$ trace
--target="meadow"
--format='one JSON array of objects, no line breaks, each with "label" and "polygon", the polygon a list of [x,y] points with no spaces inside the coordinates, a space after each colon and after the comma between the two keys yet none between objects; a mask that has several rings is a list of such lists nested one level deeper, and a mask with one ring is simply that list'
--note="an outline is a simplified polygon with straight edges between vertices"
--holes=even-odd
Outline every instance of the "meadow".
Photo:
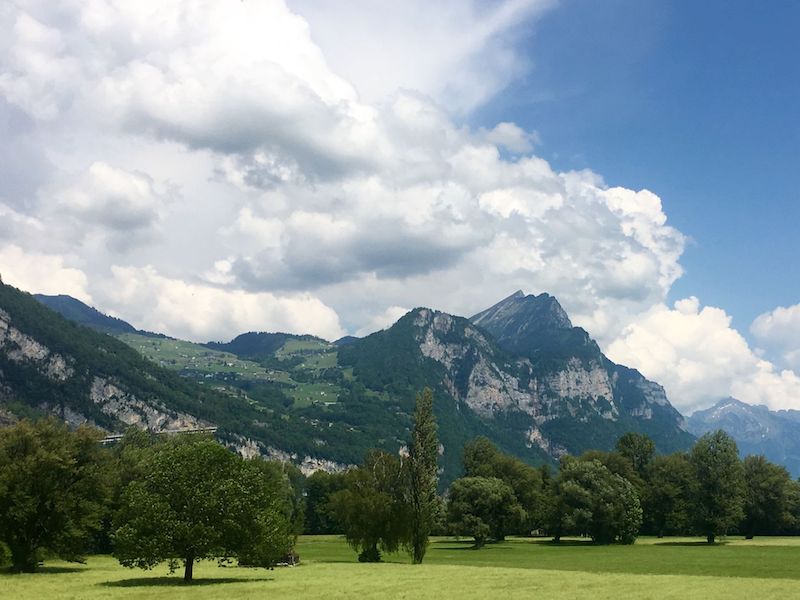
[{"label": "meadow", "polygon": [[450,538],[435,538],[423,565],[413,567],[405,554],[387,555],[383,564],[361,564],[340,536],[303,536],[298,546],[302,562],[298,567],[269,570],[219,566],[211,561],[195,566],[195,581],[190,587],[183,584],[179,573],[169,576],[165,565],[148,572],[123,568],[110,556],[92,556],[84,566],[57,561],[47,562],[41,573],[17,575],[0,574],[0,596],[4,598],[170,598],[200,600],[215,598],[451,598],[466,599],[499,596],[504,600],[529,597],[550,598],[634,599],[667,598],[681,599],[784,598],[800,597],[800,538],[730,538],[710,547],[697,538],[642,538],[633,546],[594,546],[582,540],[564,540],[559,546],[540,539],[512,539],[474,551],[468,543]]}]

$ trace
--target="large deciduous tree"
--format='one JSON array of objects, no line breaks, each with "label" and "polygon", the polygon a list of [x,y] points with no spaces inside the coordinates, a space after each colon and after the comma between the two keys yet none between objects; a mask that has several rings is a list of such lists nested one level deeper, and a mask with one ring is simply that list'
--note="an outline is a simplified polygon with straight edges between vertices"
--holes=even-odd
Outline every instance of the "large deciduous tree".
[{"label": "large deciduous tree", "polygon": [[345,473],[343,489],[331,495],[329,502],[330,510],[341,527],[350,546],[359,553],[359,562],[381,562],[381,551],[390,552],[397,551],[403,542],[408,539],[409,513],[405,497],[406,477],[401,463],[398,457],[379,450],[371,450],[362,465]]},{"label": "large deciduous tree", "polygon": [[437,495],[438,471],[437,465],[438,449],[437,425],[433,410],[433,394],[430,388],[426,387],[421,394],[417,394],[411,445],[408,448],[407,473],[408,481],[409,527],[407,545],[414,564],[422,563],[427,549],[430,533],[434,526],[439,506]]},{"label": "large deciduous tree", "polygon": [[194,561],[213,557],[223,561],[235,558],[246,559],[247,565],[268,567],[290,551],[293,540],[282,482],[270,476],[256,463],[242,459],[208,437],[192,436],[173,439],[157,445],[143,463],[143,477],[128,484],[122,495],[120,509],[115,519],[114,554],[124,566],[148,569],[166,560],[172,572],[183,561],[185,582],[192,581]]},{"label": "large deciduous tree", "polygon": [[345,481],[345,475],[341,473],[330,473],[321,470],[315,472],[308,477],[306,481],[305,533],[312,534],[331,534],[340,532],[338,525],[330,509],[329,504],[330,497],[343,488]]},{"label": "large deciduous tree", "polygon": [[717,536],[726,534],[728,530],[738,525],[743,517],[744,495],[743,467],[739,457],[735,441],[723,430],[704,434],[696,443],[690,454],[690,459],[694,472],[693,514],[697,530],[705,536],[709,544],[714,543]]},{"label": "large deciduous tree", "polygon": [[618,543],[629,544],[635,542],[642,520],[642,510],[634,486],[623,477],[610,471],[597,460],[580,460],[568,458],[563,460],[559,474],[554,483],[554,496],[550,529],[557,538],[566,534],[588,534],[596,544]]},{"label": "large deciduous tree", "polygon": [[9,546],[13,571],[35,571],[44,550],[67,560],[79,561],[91,534],[99,529],[108,492],[108,486],[105,456],[99,444],[102,433],[86,426],[72,432],[64,425],[54,420],[43,420],[34,423],[23,421],[11,427],[0,429],[0,539]]},{"label": "large deciduous tree", "polygon": [[747,539],[751,539],[757,534],[776,534],[782,526],[789,521],[788,508],[788,495],[791,478],[785,467],[771,463],[763,456],[747,456],[743,462],[743,468],[745,489],[744,500],[744,518],[741,528]]},{"label": "large deciduous tree", "polygon": [[693,469],[688,457],[684,452],[670,455],[658,456],[649,463],[646,472],[647,484],[642,501],[644,512],[646,530],[658,536],[684,534],[691,530],[692,492],[695,486]]},{"label": "large deciduous tree", "polygon": [[518,502],[510,485],[495,477],[465,477],[454,481],[449,491],[447,514],[450,529],[454,534],[473,537],[476,547],[482,547],[490,538],[498,541],[504,539],[505,535],[516,528],[521,520],[525,519],[525,512]]},{"label": "large deciduous tree", "polygon": [[655,445],[652,439],[646,435],[633,432],[628,432],[619,438],[615,447],[616,451],[630,461],[634,469],[640,477],[645,478],[647,466],[653,459],[655,455]]},{"label": "large deciduous tree", "polygon": [[511,487],[517,500],[525,511],[525,516],[519,524],[519,529],[513,533],[527,534],[542,526],[546,504],[545,493],[544,470],[535,468],[514,457],[502,452],[486,438],[481,436],[469,442],[464,449],[464,468],[466,477],[495,477],[500,479]]}]

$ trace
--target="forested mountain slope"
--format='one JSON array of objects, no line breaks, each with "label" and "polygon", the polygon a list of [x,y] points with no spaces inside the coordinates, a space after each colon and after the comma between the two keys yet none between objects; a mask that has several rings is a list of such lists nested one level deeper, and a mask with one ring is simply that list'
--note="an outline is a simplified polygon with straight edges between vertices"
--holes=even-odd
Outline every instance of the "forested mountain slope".
[{"label": "forested mountain slope", "polygon": [[459,475],[463,443],[478,435],[485,435],[501,448],[531,463],[554,462],[560,455],[594,448],[609,449],[626,430],[648,433],[663,452],[686,448],[694,438],[683,429],[683,419],[667,401],[662,388],[633,370],[609,362],[584,330],[574,327],[554,297],[516,294],[469,320],[426,308],[414,309],[388,329],[337,344],[313,336],[257,332],[242,334],[230,342],[199,344],[123,330],[111,337],[68,321],[23,292],[4,285],[0,290],[0,403],[5,417],[52,411],[72,423],[88,421],[114,432],[130,424],[155,430],[204,425],[219,426],[219,435],[241,451],[291,459],[309,468],[336,468],[358,462],[370,446],[397,452],[408,439],[415,394],[427,385],[435,391],[435,411],[438,418],[444,481]]}]

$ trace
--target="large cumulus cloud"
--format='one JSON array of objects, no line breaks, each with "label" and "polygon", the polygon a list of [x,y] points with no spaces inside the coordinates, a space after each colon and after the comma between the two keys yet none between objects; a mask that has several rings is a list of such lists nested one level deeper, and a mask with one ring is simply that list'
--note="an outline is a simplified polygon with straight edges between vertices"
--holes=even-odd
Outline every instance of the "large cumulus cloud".
[{"label": "large cumulus cloud", "polygon": [[609,346],[608,353],[613,360],[638,368],[664,385],[673,404],[688,414],[696,409],[707,407],[723,397],[732,396],[749,403],[764,404],[774,409],[797,408],[800,401],[800,378],[791,370],[781,369],[756,354],[750,347],[741,333],[731,327],[731,318],[723,309],[701,305],[697,298],[691,297],[676,302],[672,308],[661,304],[655,306],[625,328],[620,337]]},{"label": "large cumulus cloud", "polygon": [[[574,319],[620,356],[632,355],[645,331],[663,331],[653,324],[674,281],[680,276],[684,236],[669,225],[659,197],[649,191],[610,187],[594,172],[558,172],[535,154],[538,136],[509,122],[472,130],[455,119],[485,101],[527,68],[529,59],[515,49],[516,34],[552,3],[516,0],[487,5],[468,2],[425,5],[414,3],[388,3],[380,9],[358,3],[332,9],[306,2],[199,0],[151,2],[93,0],[58,3],[22,2],[0,8],[0,123],[8,134],[0,144],[0,158],[21,149],[14,176],[0,181],[0,213],[16,225],[0,224],[0,259],[38,264],[35,278],[15,265],[1,268],[27,289],[51,291],[55,281],[136,325],[194,339],[230,337],[246,329],[306,331],[330,337],[387,325],[406,307],[428,305],[462,314],[474,313],[516,289],[556,294]],[[664,360],[640,364],[647,375],[668,377]],[[687,395],[686,407],[701,401]]]},{"label": "large cumulus cloud", "polygon": [[787,367],[800,371],[800,303],[786,307],[778,307],[757,317],[751,326],[751,331],[757,342],[769,355],[774,356],[777,361]]}]

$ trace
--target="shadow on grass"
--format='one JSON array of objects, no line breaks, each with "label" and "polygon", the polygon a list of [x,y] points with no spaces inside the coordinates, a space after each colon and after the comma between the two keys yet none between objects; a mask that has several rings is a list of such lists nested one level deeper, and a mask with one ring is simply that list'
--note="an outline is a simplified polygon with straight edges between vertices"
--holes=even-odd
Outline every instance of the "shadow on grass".
[{"label": "shadow on grass", "polygon": [[531,540],[529,543],[537,545],[557,548],[560,547],[595,547],[599,548],[606,547],[609,545],[596,544],[589,539],[583,540],[578,540],[572,539],[556,541],[552,539],[537,539],[535,540]]},{"label": "shadow on grass", "polygon": [[244,583],[274,581],[274,578],[195,578],[189,583],[185,583],[181,577],[175,577],[165,576],[163,577],[145,577],[103,582],[96,584],[105,587],[119,588],[134,587],[186,587],[236,583]]},{"label": "shadow on grass", "polygon": [[712,544],[705,541],[695,541],[691,542],[656,542],[651,545],[658,546],[685,547],[719,547],[727,545],[730,542],[726,541],[718,541]]},{"label": "shadow on grass", "polygon": [[50,566],[42,566],[31,572],[24,572],[14,571],[9,567],[0,568],[0,574],[11,576],[25,574],[37,575],[58,574],[64,574],[81,572],[87,569],[84,567],[72,567]]}]

